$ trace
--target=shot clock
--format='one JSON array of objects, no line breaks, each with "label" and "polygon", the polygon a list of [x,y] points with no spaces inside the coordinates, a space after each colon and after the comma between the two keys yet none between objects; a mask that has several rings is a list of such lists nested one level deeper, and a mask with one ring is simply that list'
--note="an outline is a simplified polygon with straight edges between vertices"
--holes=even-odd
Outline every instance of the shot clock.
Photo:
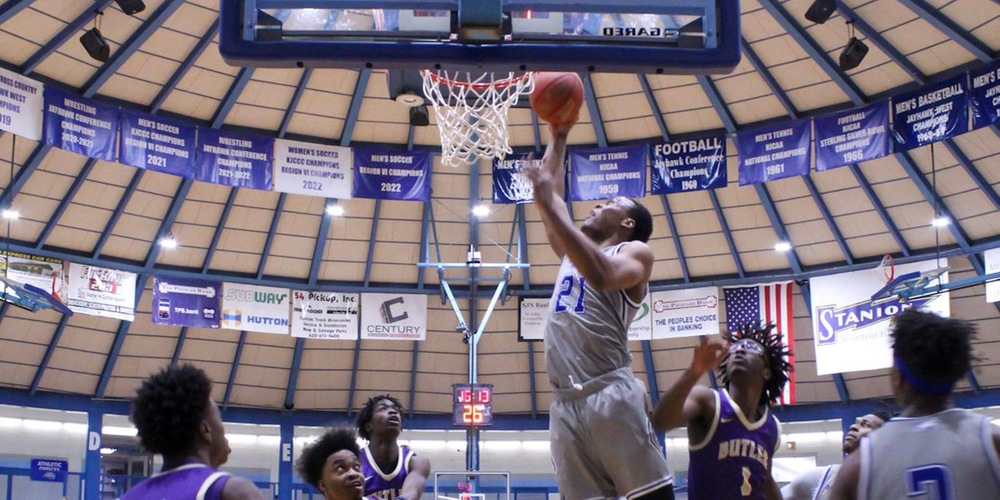
[{"label": "shot clock", "polygon": [[489,384],[453,384],[453,425],[470,427],[489,426],[493,425],[492,404],[492,392],[493,386]]}]

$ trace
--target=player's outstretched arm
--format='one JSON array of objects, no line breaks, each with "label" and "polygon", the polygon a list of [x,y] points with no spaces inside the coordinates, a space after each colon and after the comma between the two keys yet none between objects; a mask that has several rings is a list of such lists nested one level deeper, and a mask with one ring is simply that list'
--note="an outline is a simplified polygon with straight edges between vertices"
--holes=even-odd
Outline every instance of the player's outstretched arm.
[{"label": "player's outstretched arm", "polygon": [[550,125],[551,140],[547,146],[543,159],[538,163],[529,161],[529,166],[524,168],[533,185],[534,201],[540,212],[550,246],[561,260],[565,255],[565,243],[554,228],[558,225],[567,224],[573,228],[573,222],[570,217],[565,201],[565,153],[567,137],[572,125],[556,126]]},{"label": "player's outstretched arm", "polygon": [[699,345],[695,347],[691,365],[661,398],[653,411],[652,424],[656,430],[663,432],[685,425],[694,420],[704,420],[714,417],[715,409],[715,397],[713,391],[705,387],[695,385],[703,375],[717,366],[725,350],[725,345],[718,339],[709,340],[703,336]]},{"label": "player's outstretched arm", "polygon": [[401,489],[400,494],[396,499],[419,500],[425,488],[427,480],[431,472],[431,467],[429,459],[420,455],[414,455],[411,459],[411,464]]},{"label": "player's outstretched arm", "polygon": [[861,452],[855,452],[846,457],[837,475],[831,490],[830,497],[831,500],[855,500],[857,496],[858,485],[861,465]]}]

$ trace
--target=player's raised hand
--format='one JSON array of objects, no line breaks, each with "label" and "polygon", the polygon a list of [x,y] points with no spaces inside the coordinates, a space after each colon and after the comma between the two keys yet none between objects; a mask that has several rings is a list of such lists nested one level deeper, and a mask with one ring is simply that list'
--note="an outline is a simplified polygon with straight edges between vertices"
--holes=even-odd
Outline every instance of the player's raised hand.
[{"label": "player's raised hand", "polygon": [[691,371],[699,376],[716,368],[726,351],[727,347],[721,340],[717,339],[708,340],[708,337],[701,337],[699,345],[695,346],[694,353],[691,364]]}]

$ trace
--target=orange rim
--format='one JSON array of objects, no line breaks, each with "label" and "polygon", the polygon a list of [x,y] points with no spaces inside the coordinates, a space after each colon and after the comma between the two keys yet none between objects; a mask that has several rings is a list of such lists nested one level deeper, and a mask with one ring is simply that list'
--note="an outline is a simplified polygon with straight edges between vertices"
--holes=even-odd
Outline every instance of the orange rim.
[{"label": "orange rim", "polygon": [[449,79],[429,70],[420,70],[427,74],[429,78],[450,87],[467,87],[479,92],[491,88],[503,89],[510,86],[518,83],[522,80],[529,77],[532,72],[528,72],[524,74],[510,78],[487,83],[476,83],[465,81],[453,80]]}]

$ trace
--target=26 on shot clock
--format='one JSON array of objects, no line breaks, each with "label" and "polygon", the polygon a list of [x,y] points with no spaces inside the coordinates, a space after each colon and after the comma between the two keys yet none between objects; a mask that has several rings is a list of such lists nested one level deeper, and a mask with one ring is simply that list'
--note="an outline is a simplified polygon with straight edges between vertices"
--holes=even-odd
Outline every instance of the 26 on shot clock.
[{"label": "26 on shot clock", "polygon": [[489,426],[493,425],[492,404],[492,394],[493,386],[489,384],[453,384],[453,424],[460,426]]}]

